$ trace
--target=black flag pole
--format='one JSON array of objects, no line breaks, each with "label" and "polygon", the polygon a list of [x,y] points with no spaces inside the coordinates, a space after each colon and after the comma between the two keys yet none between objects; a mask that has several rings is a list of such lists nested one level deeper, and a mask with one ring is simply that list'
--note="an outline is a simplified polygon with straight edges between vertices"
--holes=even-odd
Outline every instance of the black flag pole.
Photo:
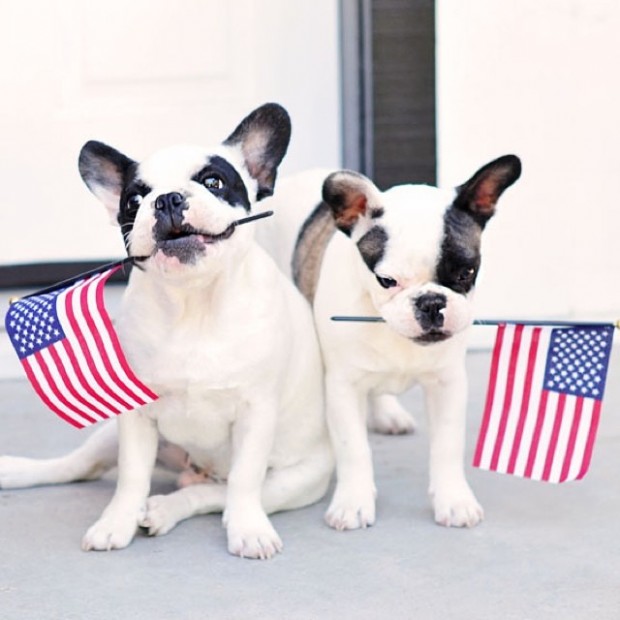
[{"label": "black flag pole", "polygon": [[[34,296],[52,293],[56,291],[70,286],[80,281],[102,273],[117,266],[122,266],[123,268],[128,264],[132,264],[137,260],[142,260],[146,257],[127,257],[127,258],[105,264],[62,281],[24,296],[21,298],[26,298]],[[10,303],[18,300],[13,298],[11,298]]]},{"label": "black flag pole", "polygon": [[[483,326],[497,326],[503,324],[518,324],[528,326],[573,327],[576,326],[580,327],[609,326],[620,329],[620,320],[607,322],[581,321],[551,320],[529,320],[507,319],[475,319],[472,325]],[[357,322],[382,323],[386,321],[382,317],[337,315],[331,317],[331,321],[342,322]]]},{"label": "black flag pole", "polygon": [[[99,274],[118,266],[122,266],[123,270],[127,264],[132,265],[148,259],[148,256],[130,256],[123,259],[105,264],[93,269],[79,274],[24,296],[20,297],[12,297],[9,301],[9,305],[21,299],[39,295],[48,294],[70,286],[80,281]],[[230,226],[234,228],[241,225],[273,215],[274,211],[268,210],[233,221]]]}]

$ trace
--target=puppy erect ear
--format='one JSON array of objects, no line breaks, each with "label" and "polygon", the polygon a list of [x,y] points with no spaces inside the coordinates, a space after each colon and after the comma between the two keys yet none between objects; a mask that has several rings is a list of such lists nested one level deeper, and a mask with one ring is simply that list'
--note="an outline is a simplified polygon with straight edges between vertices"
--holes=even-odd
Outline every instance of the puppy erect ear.
[{"label": "puppy erect ear", "polygon": [[489,219],[494,215],[497,202],[503,191],[511,185],[521,176],[521,163],[519,158],[514,155],[506,155],[489,163],[476,172],[471,179],[457,188],[457,196],[454,202],[454,206],[470,213],[483,229]]},{"label": "puppy erect ear", "polygon": [[257,201],[273,194],[278,167],[287,150],[291,134],[291,124],[289,115],[283,107],[274,103],[268,103],[258,108],[247,116],[223,143],[228,146],[236,146],[240,148],[250,175],[258,181]]},{"label": "puppy erect ear", "polygon": [[323,199],[331,210],[337,227],[348,236],[352,236],[354,231],[357,238],[370,227],[372,219],[383,216],[383,210],[381,206],[380,191],[370,179],[358,173],[347,170],[342,170],[329,175],[323,183]]},{"label": "puppy erect ear", "polygon": [[89,141],[82,148],[79,156],[78,165],[81,177],[91,191],[104,205],[108,211],[112,222],[118,223],[119,202],[124,182],[128,174],[137,165],[134,161],[106,144],[95,141]]}]

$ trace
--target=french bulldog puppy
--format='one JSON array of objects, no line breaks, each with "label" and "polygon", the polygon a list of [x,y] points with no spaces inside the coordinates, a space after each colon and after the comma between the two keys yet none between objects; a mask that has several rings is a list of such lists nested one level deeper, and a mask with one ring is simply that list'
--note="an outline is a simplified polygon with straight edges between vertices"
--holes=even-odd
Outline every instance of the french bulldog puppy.
[{"label": "french bulldog puppy", "polygon": [[[99,520],[86,532],[81,547],[88,551],[126,548],[141,525],[152,535],[165,534],[180,521],[198,513],[223,512],[230,552],[246,558],[269,558],[282,549],[282,543],[267,514],[305,506],[325,495],[334,464],[325,421],[321,356],[309,306],[292,283],[253,238],[255,224],[235,227],[234,220],[256,213],[257,202],[273,192],[278,167],[289,145],[290,121],[287,112],[278,104],[265,104],[249,114],[223,143],[213,147],[175,146],[161,150],[139,163],[101,142],[87,142],[79,155],[79,171],[86,185],[99,198],[122,231],[129,256],[145,257],[132,272],[115,325],[123,348],[136,374],[160,396],[157,401],[118,417],[118,481],[115,494]],[[7,488],[94,478],[117,462],[116,428],[114,423],[96,432],[70,455],[45,461],[0,457],[0,487]],[[167,495],[149,497],[150,481],[158,450],[158,437],[162,438],[160,458],[181,468],[191,462],[179,490]]]},{"label": "french bulldog puppy", "polygon": [[[344,169],[325,176],[325,171],[307,172],[282,182],[268,206],[282,213],[287,230],[277,230],[280,260],[293,253],[292,276],[313,307],[326,371],[326,403],[329,428],[337,462],[337,487],[325,517],[328,524],[339,530],[367,527],[375,522],[375,489],[372,458],[366,426],[385,433],[411,432],[415,421],[395,397],[416,382],[423,387],[430,423],[430,490],[436,522],[446,526],[473,526],[483,518],[483,511],[465,479],[463,463],[467,383],[465,359],[468,326],[472,325],[474,288],[481,261],[481,236],[504,190],[520,178],[521,166],[519,158],[509,154],[487,164],[454,191],[423,185],[401,185],[382,192],[366,177]],[[333,314],[384,318],[384,323],[344,323],[331,320]]]}]

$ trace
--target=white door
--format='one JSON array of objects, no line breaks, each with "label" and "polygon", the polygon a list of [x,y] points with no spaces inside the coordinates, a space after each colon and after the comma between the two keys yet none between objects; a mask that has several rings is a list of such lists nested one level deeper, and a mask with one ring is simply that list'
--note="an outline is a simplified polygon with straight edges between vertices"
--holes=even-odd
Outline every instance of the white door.
[{"label": "white door", "polygon": [[77,170],[77,155],[87,139],[101,139],[138,160],[160,146],[176,143],[212,143],[223,140],[247,112],[266,101],[278,101],[288,109],[293,121],[293,139],[282,172],[317,166],[339,166],[340,143],[337,0],[320,0],[310,3],[285,0],[109,0],[102,2],[59,0],[23,2],[0,1],[0,183],[0,265],[57,260],[86,260],[121,257],[124,251],[118,231],[109,224],[103,210],[81,183]]},{"label": "white door", "polygon": [[619,53],[620,5],[616,0],[541,1],[537,0],[470,0],[466,2],[440,0],[437,4],[437,40],[438,154],[440,179],[445,186],[463,182],[476,167],[497,156],[513,152],[523,159],[523,176],[501,199],[497,218],[489,224],[484,240],[483,270],[479,288],[479,314],[537,318],[620,319],[620,208],[617,189],[620,176],[620,74],[617,69]]}]

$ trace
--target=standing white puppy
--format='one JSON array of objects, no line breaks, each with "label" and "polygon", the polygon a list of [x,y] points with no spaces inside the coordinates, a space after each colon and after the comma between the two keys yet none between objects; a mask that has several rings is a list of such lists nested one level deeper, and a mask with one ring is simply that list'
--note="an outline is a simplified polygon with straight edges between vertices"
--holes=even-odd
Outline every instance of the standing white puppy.
[{"label": "standing white puppy", "polygon": [[[321,189],[322,172],[306,173],[281,183],[269,206],[284,215],[287,231],[278,230],[280,260],[294,250],[292,266],[294,280],[313,305],[326,369],[327,416],[337,460],[337,487],[325,518],[330,526],[342,530],[369,526],[375,522],[375,490],[372,457],[367,435],[367,424],[381,432],[394,433],[413,431],[413,420],[394,397],[418,382],[423,387],[430,423],[430,489],[436,521],[445,526],[474,526],[484,514],[465,478],[463,462],[467,384],[465,365],[467,330],[473,319],[472,297],[481,259],[480,248],[482,230],[494,213],[500,194],[520,177],[520,159],[509,154],[486,165],[455,191],[420,185],[402,185],[382,193],[369,179],[351,171],[339,171],[328,176]],[[382,316],[386,323],[337,323],[331,320],[332,315]],[[307,218],[300,228],[299,215]]]}]

